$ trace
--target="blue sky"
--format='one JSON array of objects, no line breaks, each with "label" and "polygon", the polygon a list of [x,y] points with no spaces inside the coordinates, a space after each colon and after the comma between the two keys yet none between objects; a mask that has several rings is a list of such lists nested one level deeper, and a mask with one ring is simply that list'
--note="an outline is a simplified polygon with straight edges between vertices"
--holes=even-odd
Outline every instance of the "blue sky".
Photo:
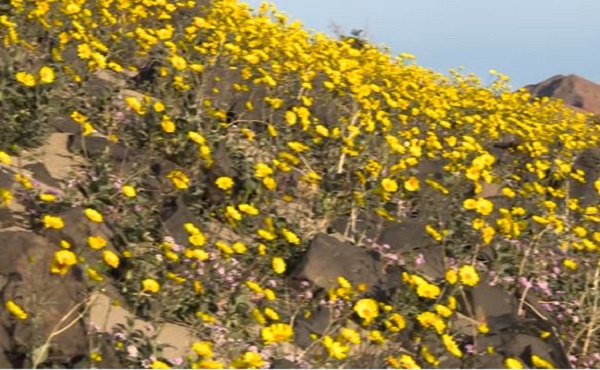
[{"label": "blue sky", "polygon": [[[475,72],[485,84],[491,81],[487,70],[494,69],[512,78],[510,83],[515,89],[531,83],[536,83],[558,74],[576,74],[600,84],[600,0],[378,0],[272,0],[278,10],[286,12],[292,19],[300,19],[306,28],[333,34],[331,24],[336,24],[347,32],[353,29],[364,29],[372,43],[389,45],[393,54],[407,52],[416,55],[417,64],[443,72],[463,66],[465,72]],[[246,0],[252,7],[257,7],[262,0]]]}]

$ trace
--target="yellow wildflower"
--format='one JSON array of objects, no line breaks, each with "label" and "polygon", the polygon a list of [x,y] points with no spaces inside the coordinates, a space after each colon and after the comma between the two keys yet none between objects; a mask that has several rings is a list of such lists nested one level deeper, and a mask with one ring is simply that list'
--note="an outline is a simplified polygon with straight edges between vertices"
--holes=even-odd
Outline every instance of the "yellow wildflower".
[{"label": "yellow wildflower", "polygon": [[467,285],[470,286],[474,286],[478,284],[480,280],[479,276],[475,268],[471,265],[465,265],[461,267],[460,266],[458,273],[460,280],[461,284]]},{"label": "yellow wildflower", "polygon": [[229,190],[233,187],[234,183],[234,181],[229,177],[219,177],[215,182],[215,183],[220,189],[225,191]]},{"label": "yellow wildflower", "polygon": [[54,72],[51,67],[45,66],[41,68],[39,72],[40,76],[40,81],[43,83],[47,84],[51,83],[55,80],[55,76]]},{"label": "yellow wildflower", "polygon": [[361,318],[362,318],[365,325],[370,324],[373,320],[379,316],[379,309],[378,305],[376,301],[372,299],[366,298],[367,299],[362,299],[356,302],[353,309],[356,314]]},{"label": "yellow wildflower", "polygon": [[21,320],[24,320],[28,318],[28,314],[17,304],[14,301],[10,300],[6,302],[5,306],[8,312],[9,312],[15,317]]},{"label": "yellow wildflower", "polygon": [[104,262],[109,266],[113,268],[117,268],[119,266],[120,260],[117,254],[109,250],[105,250],[102,255]]},{"label": "yellow wildflower", "polygon": [[43,223],[45,228],[60,229],[64,228],[64,223],[62,219],[58,216],[45,215],[42,220]]},{"label": "yellow wildflower", "polygon": [[77,263],[77,259],[76,254],[69,250],[63,249],[55,252],[51,264],[51,272],[55,274],[65,275],[69,271],[71,267]]},{"label": "yellow wildflower", "polygon": [[107,245],[107,241],[101,236],[89,236],[87,239],[88,246],[93,249],[98,250],[103,248]]},{"label": "yellow wildflower", "polygon": [[286,264],[283,258],[279,257],[274,257],[272,260],[272,267],[276,274],[282,274],[285,272],[286,268]]},{"label": "yellow wildflower", "polygon": [[136,197],[137,195],[136,189],[132,186],[128,185],[124,185],[121,190],[124,195],[131,198]]},{"label": "yellow wildflower", "polygon": [[142,291],[145,292],[156,293],[160,290],[160,286],[158,282],[153,279],[149,278],[142,281]]},{"label": "yellow wildflower", "polygon": [[103,222],[103,218],[102,214],[95,210],[90,208],[86,208],[84,212],[85,216],[91,221],[94,222],[99,223]]},{"label": "yellow wildflower", "polygon": [[518,360],[514,358],[507,358],[504,360],[504,364],[506,368],[511,369],[524,369],[524,365]]},{"label": "yellow wildflower", "polygon": [[287,324],[281,323],[277,323],[261,329],[261,336],[265,343],[266,344],[283,342],[288,341],[292,338],[293,334],[293,330],[291,326]]}]

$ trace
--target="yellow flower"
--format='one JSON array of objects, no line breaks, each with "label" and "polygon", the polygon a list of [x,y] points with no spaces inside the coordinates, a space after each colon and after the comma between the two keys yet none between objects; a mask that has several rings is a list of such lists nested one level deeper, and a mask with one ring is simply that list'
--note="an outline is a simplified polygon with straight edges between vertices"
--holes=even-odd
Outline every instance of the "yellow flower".
[{"label": "yellow flower", "polygon": [[97,211],[93,209],[89,208],[86,208],[84,212],[86,216],[90,221],[99,223],[103,222],[103,216]]},{"label": "yellow flower", "polygon": [[437,313],[441,316],[445,318],[452,316],[453,312],[450,308],[441,304],[436,304],[434,307]]},{"label": "yellow flower", "polygon": [[524,367],[522,363],[518,360],[514,358],[507,358],[504,360],[504,364],[506,368],[511,369],[524,369]]},{"label": "yellow flower", "polygon": [[568,268],[572,270],[576,270],[577,268],[577,262],[571,259],[566,259],[563,261],[563,265]]},{"label": "yellow flower", "polygon": [[483,198],[479,198],[476,200],[472,199],[468,199],[463,203],[464,209],[475,209],[479,213],[483,215],[489,215],[493,211],[494,205],[490,200]]},{"label": "yellow flower", "polygon": [[11,300],[7,301],[5,305],[8,312],[9,312],[15,317],[21,320],[24,320],[28,318],[28,314],[18,305],[14,302],[14,301]]},{"label": "yellow flower", "polygon": [[378,344],[382,344],[385,340],[385,339],[382,334],[381,331],[377,330],[371,330],[373,331],[369,331],[367,335],[368,339],[373,343]]},{"label": "yellow flower", "polygon": [[398,189],[398,185],[396,181],[392,179],[388,178],[385,178],[381,180],[381,185],[384,190],[391,193],[392,192],[396,192]]},{"label": "yellow flower", "polygon": [[247,252],[247,247],[244,243],[240,242],[236,242],[230,247],[236,252],[234,253],[243,254]]},{"label": "yellow flower", "polygon": [[285,115],[285,120],[288,125],[295,125],[297,122],[297,114],[292,111],[287,111]]},{"label": "yellow flower", "polygon": [[273,174],[273,170],[272,169],[269,165],[263,163],[259,163],[254,166],[255,170],[255,176],[259,178],[264,178]]},{"label": "yellow flower", "polygon": [[165,109],[164,103],[163,103],[160,101],[156,101],[153,106],[155,112],[160,113],[164,111]]},{"label": "yellow flower", "polygon": [[21,71],[21,72],[16,73],[15,77],[18,82],[28,87],[34,87],[36,84],[36,80],[35,76],[26,72]]},{"label": "yellow flower", "polygon": [[77,263],[77,259],[76,254],[69,250],[64,249],[55,252],[51,264],[51,272],[55,274],[65,275],[69,271],[71,267]]},{"label": "yellow flower", "polygon": [[246,368],[255,369],[262,368],[264,365],[264,361],[259,353],[251,351],[247,351],[241,356],[240,360],[240,362],[244,365],[239,368]]},{"label": "yellow flower", "polygon": [[117,254],[109,250],[105,250],[102,255],[104,262],[109,266],[113,268],[117,268],[118,267],[120,262],[119,258]]},{"label": "yellow flower", "polygon": [[266,344],[283,342],[288,341],[292,338],[293,334],[293,330],[291,326],[287,324],[281,323],[277,323],[261,329],[261,336],[265,343]]},{"label": "yellow flower", "polygon": [[55,76],[54,71],[49,67],[45,66],[41,68],[39,72],[40,76],[40,81],[47,84],[51,83],[55,80]]},{"label": "yellow flower", "polygon": [[211,357],[213,356],[212,343],[210,342],[204,341],[202,342],[197,342],[193,343],[192,348],[192,349],[198,356],[203,357]]},{"label": "yellow flower", "polygon": [[153,369],[170,369],[171,367],[167,364],[163,362],[158,360],[155,360],[151,363],[150,368]]},{"label": "yellow flower", "polygon": [[90,267],[87,268],[87,273],[90,279],[94,280],[95,281],[100,282],[104,281],[104,277],[97,271],[94,269]]},{"label": "yellow flower", "polygon": [[161,120],[161,124],[162,130],[166,133],[174,133],[176,130],[176,126],[174,122],[167,115],[163,115],[162,119]]},{"label": "yellow flower", "polygon": [[45,228],[60,229],[64,228],[64,223],[62,219],[58,216],[45,215],[42,220],[43,223]]},{"label": "yellow flower", "polygon": [[50,203],[55,201],[56,200],[56,196],[52,194],[48,193],[42,193],[38,196],[41,201]]},{"label": "yellow flower", "polygon": [[371,323],[375,318],[379,316],[379,309],[378,305],[376,301],[372,299],[366,298],[367,299],[362,299],[356,302],[353,309],[358,316],[364,320],[364,324],[367,325]]},{"label": "yellow flower", "polygon": [[436,314],[432,312],[423,312],[417,315],[417,321],[425,328],[434,328],[438,334],[443,333],[446,328],[446,325],[442,318]]},{"label": "yellow flower", "polygon": [[343,328],[340,332],[340,336],[345,340],[350,343],[355,344],[360,344],[361,340],[360,334],[354,330],[349,328]]},{"label": "yellow flower", "polygon": [[393,313],[389,318],[389,319],[384,322],[385,325],[388,330],[394,333],[396,333],[402,330],[406,327],[406,322],[403,316],[398,313]]},{"label": "yellow flower", "polygon": [[140,100],[139,100],[135,97],[129,97],[125,98],[125,103],[133,110],[138,114],[141,115],[145,114],[145,108],[142,104]]},{"label": "yellow flower", "polygon": [[194,368],[205,369],[222,369],[224,368],[224,364],[218,361],[216,361],[208,359],[205,359],[200,361],[196,364],[192,364]]},{"label": "yellow flower", "polygon": [[346,345],[334,340],[329,336],[325,336],[322,342],[328,353],[330,357],[340,360],[342,360],[346,358],[348,354],[350,348]]},{"label": "yellow flower", "polygon": [[170,57],[170,61],[174,68],[177,70],[181,71],[186,69],[187,67],[187,61],[182,57],[177,55]]},{"label": "yellow flower", "polygon": [[7,164],[5,165],[10,165],[12,161],[10,155],[9,155],[5,152],[4,151],[0,151],[0,163]]},{"label": "yellow flower", "polygon": [[479,276],[475,268],[471,265],[465,265],[461,267],[460,266],[458,273],[460,280],[461,284],[467,285],[470,286],[474,286],[478,284],[480,280]]},{"label": "yellow flower", "polygon": [[258,293],[263,293],[263,291],[259,284],[256,283],[251,281],[247,281],[246,284],[253,292]]},{"label": "yellow flower", "polygon": [[294,233],[291,231],[287,229],[283,229],[282,232],[283,235],[288,242],[292,244],[299,245],[301,241],[299,237]]},{"label": "yellow flower", "polygon": [[416,362],[412,356],[405,354],[404,354],[400,356],[400,363],[402,367],[402,368],[407,369],[421,369],[421,368]]},{"label": "yellow flower", "polygon": [[94,250],[98,250],[103,248],[107,245],[107,241],[101,236],[89,236],[87,239],[88,246]]},{"label": "yellow flower", "polygon": [[490,330],[488,325],[485,323],[479,323],[477,327],[478,328],[478,332],[482,334],[486,334],[489,333]]},{"label": "yellow flower", "polygon": [[240,212],[233,206],[227,206],[226,209],[226,216],[232,220],[239,221],[242,219],[242,216]]},{"label": "yellow flower", "polygon": [[442,341],[449,353],[459,358],[460,358],[464,355],[454,340],[451,335],[446,334],[442,334]]},{"label": "yellow flower", "polygon": [[265,316],[266,316],[272,320],[277,321],[280,319],[280,318],[277,312],[271,308],[270,307],[266,307],[264,311]]},{"label": "yellow flower", "polygon": [[271,177],[265,177],[263,180],[263,184],[268,190],[272,190],[276,188],[276,181]]},{"label": "yellow flower", "polygon": [[257,215],[259,214],[259,210],[255,207],[253,205],[245,204],[240,204],[238,207],[239,210],[249,215]]},{"label": "yellow flower", "polygon": [[160,286],[158,282],[153,279],[149,278],[142,281],[142,291],[145,292],[156,293],[160,290]]},{"label": "yellow flower", "polygon": [[4,188],[0,188],[0,204],[5,207],[8,207],[13,198],[12,194],[9,189]]},{"label": "yellow flower", "polygon": [[269,241],[274,240],[276,237],[277,236],[273,233],[269,231],[263,229],[259,229],[257,232],[258,235],[262,238]]},{"label": "yellow flower", "polygon": [[439,287],[433,284],[431,284],[426,282],[424,283],[418,284],[417,289],[417,294],[419,297],[431,299],[435,299],[440,295],[441,291]]},{"label": "yellow flower", "polygon": [[229,190],[233,187],[234,183],[234,181],[229,177],[219,177],[215,182],[216,185],[221,189],[225,191]]},{"label": "yellow flower", "polygon": [[287,146],[296,152],[300,153],[303,152],[308,151],[310,148],[304,144],[300,142],[297,141],[287,142]]},{"label": "yellow flower", "polygon": [[206,145],[206,140],[201,134],[197,132],[189,131],[188,134],[188,138],[196,143],[196,144],[201,145]]},{"label": "yellow flower", "polygon": [[124,185],[121,190],[124,195],[131,198],[136,197],[137,195],[136,189],[132,186],[128,185]]},{"label": "yellow flower", "polygon": [[188,237],[188,241],[194,246],[199,247],[201,247],[206,243],[206,239],[203,233],[199,232],[195,232],[197,233],[194,233]]},{"label": "yellow flower", "polygon": [[536,368],[549,369],[555,369],[554,365],[550,362],[536,355],[531,355],[531,360],[533,364]]},{"label": "yellow flower", "polygon": [[15,180],[20,183],[23,187],[27,189],[31,189],[33,187],[31,182],[29,178],[28,177],[21,174],[16,174],[15,176]]},{"label": "yellow flower", "polygon": [[285,272],[286,268],[286,264],[283,258],[279,257],[274,257],[272,260],[272,267],[276,274],[282,274]]},{"label": "yellow flower", "polygon": [[176,188],[180,190],[187,189],[189,186],[190,180],[183,172],[178,170],[173,171],[167,175],[167,178],[170,178],[173,184]]},{"label": "yellow flower", "polygon": [[420,187],[419,182],[419,181],[415,176],[411,177],[406,181],[404,183],[404,188],[408,191],[413,192],[418,191]]},{"label": "yellow flower", "polygon": [[456,284],[458,280],[458,276],[457,272],[453,269],[448,269],[445,274],[445,278],[448,283],[452,285]]},{"label": "yellow flower", "polygon": [[276,295],[274,291],[272,289],[268,288],[267,288],[263,291],[265,298],[269,301],[273,301],[276,299]]},{"label": "yellow flower", "polygon": [[421,348],[421,354],[424,360],[435,367],[439,367],[440,361],[434,354],[430,352],[429,348],[427,346],[423,345]]}]

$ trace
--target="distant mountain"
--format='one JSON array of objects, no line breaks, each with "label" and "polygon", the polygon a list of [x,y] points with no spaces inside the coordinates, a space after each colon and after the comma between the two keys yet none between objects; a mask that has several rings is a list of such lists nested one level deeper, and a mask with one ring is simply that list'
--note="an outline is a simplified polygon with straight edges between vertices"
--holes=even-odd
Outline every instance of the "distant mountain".
[{"label": "distant mountain", "polygon": [[528,92],[535,96],[542,97],[549,97],[562,99],[566,104],[584,111],[591,112],[600,116],[600,85],[585,79],[579,76],[571,74],[566,76],[562,75],[557,75],[550,78],[537,84],[529,85],[524,87]]}]

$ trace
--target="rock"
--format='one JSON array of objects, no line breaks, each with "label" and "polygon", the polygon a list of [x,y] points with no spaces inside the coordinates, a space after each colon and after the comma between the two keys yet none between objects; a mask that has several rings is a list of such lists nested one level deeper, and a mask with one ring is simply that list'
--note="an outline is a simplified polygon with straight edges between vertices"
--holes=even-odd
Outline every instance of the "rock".
[{"label": "rock", "polygon": [[368,289],[371,293],[379,292],[383,284],[383,266],[375,254],[352,244],[342,242],[335,238],[326,234],[318,234],[311,242],[307,252],[292,274],[296,278],[308,280],[316,286],[325,289],[338,286],[337,278],[341,276],[346,278],[353,286],[363,283],[367,285]]},{"label": "rock", "polygon": [[270,367],[270,369],[295,369],[299,368],[297,364],[284,358],[280,359],[273,360]]},{"label": "rock", "polygon": [[[11,333],[14,347],[32,349],[38,347],[54,333],[73,323],[70,327],[52,338],[48,358],[53,363],[69,364],[77,357],[88,355],[85,326],[76,316],[82,310],[85,299],[85,288],[75,267],[66,277],[52,274],[49,269],[55,248],[48,240],[23,229],[14,228],[0,231],[0,238],[2,245],[0,259],[0,276],[8,276],[8,281],[2,290],[3,304],[8,300],[14,300],[31,316],[26,320],[17,320],[7,315],[0,318],[0,325]],[[64,323],[58,323],[64,317]]]},{"label": "rock", "polygon": [[24,169],[31,171],[34,179],[45,184],[49,186],[49,187],[60,188],[61,185],[59,181],[51,176],[49,172],[44,163],[33,163],[24,166]]},{"label": "rock", "polygon": [[194,223],[198,228],[200,224],[197,221],[194,215],[184,203],[182,197],[174,198],[167,199],[166,203],[163,206],[160,217],[166,234],[171,236],[178,244],[183,245],[187,244],[189,235],[184,228],[184,223]]},{"label": "rock", "polygon": [[66,133],[78,135],[81,135],[82,131],[82,126],[69,117],[63,116],[54,116],[49,118],[49,125],[53,127],[60,133]]},{"label": "rock", "polygon": [[294,322],[294,343],[304,349],[311,345],[315,341],[310,337],[312,333],[320,336],[324,335],[326,330],[330,324],[331,312],[329,308],[324,306],[319,306],[310,312],[310,316],[307,318],[302,315],[297,318]]},{"label": "rock", "polygon": [[360,240],[364,238],[375,240],[379,240],[384,225],[389,223],[380,217],[370,216],[365,212],[360,212],[356,217],[346,216],[341,216],[332,223],[332,229],[347,237],[353,238],[356,240]]},{"label": "rock", "polygon": [[407,259],[409,257],[414,258],[416,255],[421,254],[425,262],[414,267],[416,271],[428,279],[433,280],[443,278],[445,274],[443,249],[439,247],[427,233],[425,229],[426,224],[422,221],[406,219],[398,223],[389,223],[386,225],[377,241],[378,244],[383,245],[387,244],[391,247],[389,251]]},{"label": "rock", "polygon": [[100,223],[93,222],[86,217],[84,211],[85,207],[75,207],[59,215],[63,220],[64,226],[61,230],[49,229],[43,229],[41,233],[56,245],[63,239],[67,241],[72,245],[82,247],[81,252],[84,257],[90,259],[97,259],[100,254],[99,252],[88,247],[88,236],[102,236],[107,242],[106,248],[116,252],[114,241],[115,234],[107,225],[107,221]]},{"label": "rock", "polygon": [[[94,295],[90,309],[89,320],[89,324],[98,330],[99,333],[111,333],[117,325],[128,327],[127,320],[133,320],[133,325],[132,330],[139,330],[145,332],[151,323],[137,318],[129,311],[120,305],[113,305],[114,300],[111,296],[100,293]],[[186,355],[190,353],[191,346],[197,339],[191,330],[183,326],[169,323],[165,323],[158,328],[155,340],[157,345],[164,345],[163,356],[167,358],[173,358]]]},{"label": "rock", "polygon": [[580,170],[584,171],[585,184],[573,179],[570,180],[570,198],[580,198],[580,204],[584,207],[590,206],[600,202],[600,197],[597,190],[595,189],[594,182],[600,178],[600,148],[590,148],[583,150],[577,157],[573,167],[573,171]]},{"label": "rock", "polygon": [[[504,291],[499,287],[491,286],[484,282],[480,282],[477,286],[467,290],[468,303],[470,310],[477,319],[484,319],[490,329],[490,332],[497,332],[514,324],[518,319],[517,313],[518,303],[514,296]],[[465,302],[461,302],[461,312],[466,315],[469,315],[469,309],[465,306]]]}]

